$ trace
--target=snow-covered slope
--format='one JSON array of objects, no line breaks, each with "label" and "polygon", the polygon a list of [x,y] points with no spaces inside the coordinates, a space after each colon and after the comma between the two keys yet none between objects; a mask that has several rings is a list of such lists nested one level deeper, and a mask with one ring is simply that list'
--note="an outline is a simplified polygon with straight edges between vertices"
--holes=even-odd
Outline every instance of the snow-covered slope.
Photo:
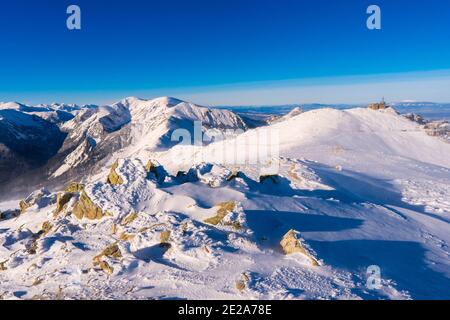
[{"label": "snow-covered slope", "polygon": [[32,106],[23,104],[16,102],[0,102],[0,110],[13,110],[22,112],[28,114],[37,116],[52,123],[60,124],[72,119],[79,111],[85,109],[94,108],[97,106],[91,105],[87,105],[81,106],[73,104],[62,104],[56,103],[49,105],[42,105]]},{"label": "snow-covered slope", "polygon": [[34,115],[27,114],[13,109],[0,109],[0,144],[3,145],[0,161],[0,181],[3,186],[10,178],[23,172],[24,170],[45,164],[46,161],[57,153],[66,135],[54,124]]},{"label": "snow-covered slope", "polygon": [[[155,298],[226,299],[424,299],[449,298],[450,276],[450,144],[428,135],[415,123],[391,111],[322,109],[301,113],[267,127],[250,130],[232,139],[203,146],[169,146],[164,139],[171,130],[187,127],[188,121],[201,119],[206,127],[245,127],[232,113],[211,111],[169,98],[147,101],[132,98],[99,110],[82,112],[63,126],[72,141],[89,141],[80,150],[72,151],[75,163],[85,155],[88,163],[93,157],[88,149],[98,150],[112,144],[118,144],[98,171],[85,174],[84,186],[74,185],[57,195],[44,190],[35,193],[21,203],[22,213],[17,212],[19,201],[1,203],[3,220],[0,224],[0,267],[1,295],[5,298],[112,298],[135,299]],[[278,135],[279,155],[269,160],[278,165],[272,176],[261,176],[261,164],[223,162],[220,154],[242,154],[255,147],[253,138],[264,131]],[[378,268],[380,272],[379,281],[369,272]]]},{"label": "snow-covered slope", "polygon": [[[101,168],[110,164],[115,153],[119,153],[123,157],[131,156],[136,153],[146,152],[157,148],[167,149],[179,142],[171,140],[172,132],[176,129],[184,129],[190,132],[194,130],[194,121],[201,121],[203,132],[209,128],[222,129],[236,129],[247,130],[246,126],[240,117],[228,110],[213,110],[172,98],[163,97],[151,100],[144,100],[136,98],[127,98],[115,104],[98,107],[54,104],[52,105],[31,107],[15,103],[2,104],[2,111],[9,114],[13,113],[23,118],[45,119],[46,123],[59,125],[59,129],[66,137],[63,144],[52,157],[47,159],[45,166],[31,172],[21,170],[26,175],[11,181],[12,186],[1,186],[6,190],[13,190],[19,193],[24,191],[24,187],[33,187],[40,181],[48,181],[48,186],[57,186],[72,180],[80,180],[85,177],[86,172],[96,172]],[[29,141],[33,145],[40,146],[33,141]],[[36,132],[35,136],[40,136],[40,132]],[[0,125],[5,121],[0,118]]]},{"label": "snow-covered slope", "polygon": [[127,98],[111,106],[105,106],[94,110],[88,109],[78,114],[77,117],[63,125],[62,129],[68,133],[68,138],[61,151],[72,150],[65,158],[63,165],[54,171],[53,176],[57,177],[84,164],[83,159],[90,159],[95,158],[96,162],[103,160],[110,161],[112,153],[117,152],[115,156],[128,157],[155,149],[167,149],[179,142],[171,140],[172,132],[177,129],[185,129],[192,133],[194,129],[193,122],[197,121],[201,122],[203,131],[209,128],[224,129],[246,129],[245,123],[235,114],[227,110],[213,110],[168,97],[163,97],[151,100],[144,100],[136,98]]},{"label": "snow-covered slope", "polygon": [[268,119],[267,122],[267,123],[272,125],[273,124],[282,122],[297,116],[303,112],[301,108],[299,107],[295,107],[288,113],[282,116],[274,116]]}]

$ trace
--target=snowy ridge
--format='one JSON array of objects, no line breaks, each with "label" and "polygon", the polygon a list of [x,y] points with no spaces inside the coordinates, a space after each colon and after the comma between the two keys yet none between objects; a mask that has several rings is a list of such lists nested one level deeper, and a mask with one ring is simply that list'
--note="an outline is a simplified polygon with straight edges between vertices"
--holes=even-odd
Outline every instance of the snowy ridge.
[{"label": "snowy ridge", "polygon": [[[391,111],[320,109],[293,115],[269,126],[249,130],[233,138],[203,146],[170,146],[164,138],[175,128],[188,128],[189,121],[202,120],[204,127],[247,129],[239,117],[230,112],[210,110],[171,98],[151,100],[128,98],[114,105],[91,110],[83,110],[61,127],[69,137],[64,146],[70,153],[67,171],[81,163],[90,169],[98,150],[108,153],[98,170],[85,175],[83,187],[36,193],[19,206],[19,200],[1,203],[0,238],[0,296],[9,299],[81,298],[130,299],[164,298],[216,299],[449,299],[450,273],[450,215],[448,199],[450,195],[450,144],[429,135],[417,124]],[[275,175],[263,176],[259,165],[223,163],[220,153],[237,154],[251,147],[249,137],[263,130],[278,131],[280,153],[276,162],[280,165]],[[367,268],[374,265],[381,269],[381,288],[373,289],[367,286]],[[95,211],[97,219],[78,218],[79,209]],[[280,241],[289,234],[293,235],[290,248],[283,247]]]}]

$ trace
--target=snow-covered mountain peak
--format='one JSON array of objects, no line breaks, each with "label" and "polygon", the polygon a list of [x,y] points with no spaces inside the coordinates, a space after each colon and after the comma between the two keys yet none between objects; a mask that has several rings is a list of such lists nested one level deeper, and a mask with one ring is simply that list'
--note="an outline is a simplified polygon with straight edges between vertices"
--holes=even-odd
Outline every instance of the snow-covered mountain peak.
[{"label": "snow-covered mountain peak", "polygon": [[[405,299],[449,298],[449,252],[450,144],[427,134],[419,124],[389,110],[352,109],[348,110],[324,109],[292,113],[281,121],[246,131],[229,139],[202,146],[181,145],[173,147],[171,133],[177,129],[192,131],[194,121],[201,121],[204,133],[207,128],[245,127],[241,119],[231,111],[210,109],[165,97],[151,100],[128,98],[113,105],[80,110],[73,119],[58,126],[49,124],[38,116],[15,110],[0,110],[0,154],[12,154],[23,139],[24,156],[40,151],[25,149],[37,145],[32,136],[47,137],[38,144],[47,147],[59,134],[65,143],[47,165],[32,172],[21,166],[3,180],[34,187],[31,196],[0,203],[0,280],[5,298],[40,298],[95,298],[146,299],[159,297],[239,299]],[[278,169],[275,173],[261,172],[261,165],[248,161],[263,156],[258,149],[262,144],[279,146],[279,154],[270,159]],[[366,290],[367,267],[378,265],[383,275],[381,290]],[[251,139],[265,130],[279,134],[277,142]],[[253,158],[227,162],[222,155],[243,155],[248,152]],[[3,167],[18,168],[18,158],[8,157]],[[30,136],[25,136],[28,130],[15,124],[30,124]],[[204,152],[205,157],[191,157],[196,152]],[[76,182],[63,189],[61,182]],[[32,177],[37,170],[43,174]]]},{"label": "snow-covered mountain peak", "polygon": [[0,110],[6,110],[8,109],[19,110],[26,106],[20,103],[16,102],[0,102]]},{"label": "snow-covered mountain peak", "polygon": [[157,106],[164,107],[173,107],[177,105],[185,102],[181,100],[171,97],[160,97],[152,99],[146,99],[135,97],[128,97],[115,104],[116,105],[120,104],[131,108],[136,107],[153,107]]},{"label": "snow-covered mountain peak", "polygon": [[186,103],[186,102],[176,98],[172,97],[164,96],[165,97],[161,97],[151,100],[155,103],[157,103],[171,107],[177,106],[178,105],[182,103]]}]

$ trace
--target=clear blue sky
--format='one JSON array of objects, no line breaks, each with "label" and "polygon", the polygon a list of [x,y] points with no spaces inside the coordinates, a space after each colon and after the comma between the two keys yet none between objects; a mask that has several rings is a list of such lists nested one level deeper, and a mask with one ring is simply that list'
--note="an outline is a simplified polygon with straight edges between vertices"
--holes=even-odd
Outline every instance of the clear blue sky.
[{"label": "clear blue sky", "polygon": [[[0,101],[15,100],[33,103],[58,101],[103,103],[131,95],[147,97],[169,95],[200,100],[195,102],[217,104],[262,104],[261,92],[265,92],[268,103],[310,102],[364,102],[380,96],[389,88],[398,88],[401,92],[386,93],[389,99],[422,99],[442,101],[450,98],[450,0],[349,0],[341,1],[319,0],[110,0],[16,0],[0,2]],[[69,31],[66,27],[66,8],[71,4],[80,5],[82,12],[82,31]],[[366,28],[366,8],[371,4],[378,4],[382,10],[382,31],[371,31]],[[357,96],[350,84],[363,85]]]}]

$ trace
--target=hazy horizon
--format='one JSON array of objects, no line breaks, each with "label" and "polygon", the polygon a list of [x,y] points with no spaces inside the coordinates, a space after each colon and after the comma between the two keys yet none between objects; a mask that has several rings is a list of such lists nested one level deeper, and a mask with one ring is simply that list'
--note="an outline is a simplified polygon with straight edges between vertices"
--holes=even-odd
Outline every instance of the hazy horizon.
[{"label": "hazy horizon", "polygon": [[144,97],[173,96],[202,105],[278,105],[300,103],[366,104],[385,97],[387,101],[416,100],[421,101],[450,102],[450,46],[447,40],[450,36],[449,3],[437,0],[418,0],[412,5],[406,0],[376,2],[381,11],[381,30],[369,30],[366,24],[368,2],[357,0],[331,2],[327,0],[301,1],[247,0],[244,5],[241,1],[174,0],[145,2],[140,0],[116,1],[77,1],[81,14],[80,30],[70,30],[66,27],[67,3],[48,0],[18,0],[4,4],[0,14],[1,56],[0,101],[17,101],[33,104],[57,102],[84,104],[109,104],[128,96]]}]

